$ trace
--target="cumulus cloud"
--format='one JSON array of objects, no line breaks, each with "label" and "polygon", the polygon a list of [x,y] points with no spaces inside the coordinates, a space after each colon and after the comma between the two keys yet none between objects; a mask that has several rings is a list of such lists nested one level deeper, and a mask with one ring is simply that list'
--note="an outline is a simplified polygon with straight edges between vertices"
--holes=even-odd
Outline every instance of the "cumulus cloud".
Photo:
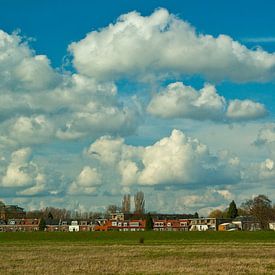
[{"label": "cumulus cloud", "polygon": [[87,34],[85,38],[78,42],[74,42],[68,47],[73,56],[73,64],[80,73],[100,79],[135,77],[146,80],[156,76],[166,77],[175,74],[199,74],[210,80],[218,81],[226,79],[237,82],[258,81],[266,81],[274,78],[275,56],[260,49],[251,50],[228,36],[222,34],[217,37],[197,33],[191,25],[171,14],[165,9],[158,9],[149,16],[142,16],[136,12],[131,12],[120,16],[115,24],[111,24],[105,28]]},{"label": "cumulus cloud", "polygon": [[114,169],[120,177],[118,181],[123,185],[130,186],[136,184],[146,186],[173,185],[177,186],[190,185],[205,185],[235,183],[239,181],[239,164],[228,158],[223,159],[213,155],[209,152],[208,147],[197,140],[188,137],[178,130],[173,130],[171,136],[164,138],[150,146],[130,146],[124,143],[124,139],[115,139],[108,137],[103,137],[97,140],[87,149],[86,154],[97,160],[103,168],[106,164],[110,169]]},{"label": "cumulus cloud", "polygon": [[180,194],[176,195],[176,198],[174,202],[174,206],[176,211],[179,212],[183,212],[184,210],[183,209],[187,207],[190,209],[193,209],[193,211],[197,211],[202,215],[208,215],[210,211],[211,211],[218,208],[223,209],[228,206],[229,202],[233,199],[233,194],[228,190],[210,188],[206,188],[208,189],[204,190],[203,194],[193,194],[187,195],[183,194],[183,195]]},{"label": "cumulus cloud", "polygon": [[[135,100],[130,97],[121,101],[118,96],[117,86],[111,82],[100,83],[95,79],[78,74],[71,74],[67,72],[59,72],[51,67],[50,62],[46,56],[37,55],[18,34],[10,34],[0,31],[0,150],[4,150],[5,159],[0,166],[0,176],[1,194],[12,196],[18,196],[57,195],[68,190],[66,183],[72,182],[73,170],[68,177],[63,176],[61,171],[66,165],[59,164],[55,168],[48,160],[48,155],[51,148],[47,143],[53,143],[58,140],[65,142],[87,138],[94,139],[107,134],[123,136],[134,132],[139,122],[140,116],[139,107]],[[85,174],[97,173],[93,170],[89,171],[85,168],[79,176],[69,188],[72,192],[77,191],[83,193],[91,193],[95,190],[95,186],[86,186],[82,179]],[[32,159],[32,154],[36,154],[37,145],[32,153],[32,148],[24,146],[32,146],[41,144],[45,145],[39,148],[39,167]],[[100,173],[97,179],[93,178],[96,186],[100,181]],[[12,156],[9,163],[9,156],[13,150]],[[66,154],[72,154],[69,148]],[[20,146],[25,148],[19,150]]]},{"label": "cumulus cloud", "polygon": [[176,82],[168,85],[165,90],[160,93],[154,95],[147,108],[150,113],[160,117],[167,118],[183,117],[201,120],[202,119],[219,119],[223,114],[225,107],[225,99],[221,96],[218,95],[214,86],[208,84],[203,88],[199,91],[196,90],[190,86],[186,86],[181,82]]},{"label": "cumulus cloud", "polygon": [[61,101],[58,105],[59,108],[63,109],[63,118],[62,123],[57,132],[57,137],[61,139],[74,139],[88,135],[97,137],[106,134],[117,134],[124,135],[133,132],[138,124],[139,116],[139,112],[137,106],[133,103],[129,103],[128,107],[118,100],[116,87],[113,83],[98,84],[95,80],[84,77],[80,75],[73,75],[71,82],[64,88],[56,92],[56,97]]},{"label": "cumulus cloud", "polygon": [[35,55],[34,51],[16,34],[9,35],[1,30],[0,38],[0,140],[6,144],[17,144],[28,145],[48,142],[55,139],[72,140],[90,136],[97,137],[107,134],[117,134],[124,135],[134,132],[139,120],[139,114],[138,107],[134,101],[130,99],[123,103],[118,98],[116,85],[110,82],[100,83],[96,80],[78,74],[58,73],[50,66],[50,62],[45,56]]},{"label": "cumulus cloud", "polygon": [[162,92],[154,94],[147,108],[148,112],[156,116],[164,118],[187,118],[199,120],[233,120],[238,121],[251,120],[261,118],[267,115],[267,112],[264,105],[250,100],[233,100],[227,103],[224,97],[220,96],[213,85],[207,84],[199,91],[190,86],[186,86],[181,82],[176,82],[168,85]]},{"label": "cumulus cloud", "polygon": [[275,145],[275,123],[271,123],[266,125],[260,129],[256,139],[254,143],[257,145],[264,145],[262,144],[269,145]]},{"label": "cumulus cloud", "polygon": [[18,190],[17,195],[26,196],[32,196],[40,194],[46,191],[46,178],[44,174],[42,174],[38,173],[34,180],[35,182],[35,184],[34,185],[21,191],[19,191]]},{"label": "cumulus cloud", "polygon": [[8,167],[5,175],[2,180],[2,186],[7,187],[18,187],[31,185],[33,180],[32,173],[32,171],[36,168],[29,161],[29,160],[31,153],[31,149],[29,148],[23,148],[12,153],[11,160],[11,162]]},{"label": "cumulus cloud", "polygon": [[92,194],[96,192],[98,187],[102,184],[102,181],[101,176],[96,169],[97,168],[92,168],[88,166],[85,166],[80,173],[76,179],[69,187],[69,194],[75,195],[80,194],[85,194],[87,195]]},{"label": "cumulus cloud", "polygon": [[267,110],[266,110],[264,105],[260,103],[254,102],[250,100],[237,100],[237,99],[229,102],[229,103],[226,115],[229,119],[236,120],[248,120],[262,118],[266,116],[267,114]]},{"label": "cumulus cloud", "polygon": [[262,185],[265,181],[271,184],[272,187],[274,185],[275,175],[275,164],[274,159],[268,158],[263,161],[258,163],[253,163],[249,165],[243,173],[243,175],[244,181],[248,182],[257,183],[261,182]]},{"label": "cumulus cloud", "polygon": [[60,80],[60,77],[51,66],[48,58],[44,55],[35,55],[34,51],[29,48],[27,42],[23,42],[21,37],[18,34],[14,33],[10,35],[1,30],[0,31],[0,85],[1,89],[8,87],[8,88],[18,92],[26,89],[29,92],[44,89],[52,88],[57,85]]},{"label": "cumulus cloud", "polygon": [[9,132],[9,137],[16,141],[17,143],[21,144],[33,144],[47,142],[53,136],[54,132],[54,125],[49,121],[47,119],[44,115],[37,115],[39,116],[26,117],[24,116],[18,117],[10,127]]},{"label": "cumulus cloud", "polygon": [[17,194],[20,195],[32,195],[37,194],[45,190],[45,176],[40,170],[36,164],[31,160],[31,149],[27,147],[28,148],[23,148],[16,151],[12,153],[10,162],[3,177],[1,181],[1,187],[16,188],[18,189]]}]

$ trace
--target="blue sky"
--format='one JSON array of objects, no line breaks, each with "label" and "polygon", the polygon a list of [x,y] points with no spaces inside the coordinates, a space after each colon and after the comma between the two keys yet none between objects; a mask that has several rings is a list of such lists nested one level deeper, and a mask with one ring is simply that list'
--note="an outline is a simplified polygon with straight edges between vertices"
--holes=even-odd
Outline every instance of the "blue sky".
[{"label": "blue sky", "polygon": [[107,204],[119,203],[123,194],[143,190],[147,198],[147,209],[165,212],[185,212],[200,211],[203,215],[215,207],[224,208],[233,199],[240,203],[247,198],[260,193],[268,194],[274,201],[275,157],[275,127],[274,118],[275,94],[275,23],[273,19],[274,1],[221,1],[33,1],[11,1],[1,0],[0,16],[0,117],[0,198],[9,203],[18,203],[28,208],[39,208],[49,205],[87,210],[103,210]]}]

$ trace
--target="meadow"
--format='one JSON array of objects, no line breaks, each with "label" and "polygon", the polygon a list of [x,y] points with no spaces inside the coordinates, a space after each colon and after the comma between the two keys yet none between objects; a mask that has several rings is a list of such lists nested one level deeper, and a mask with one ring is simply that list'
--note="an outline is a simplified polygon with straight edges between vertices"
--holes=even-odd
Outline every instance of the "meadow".
[{"label": "meadow", "polygon": [[275,232],[262,232],[257,232],[95,232],[55,233],[45,232],[25,233],[21,232],[11,233],[0,233],[0,274],[71,274],[76,272],[80,274],[178,274],[186,273],[191,274],[275,274]]}]

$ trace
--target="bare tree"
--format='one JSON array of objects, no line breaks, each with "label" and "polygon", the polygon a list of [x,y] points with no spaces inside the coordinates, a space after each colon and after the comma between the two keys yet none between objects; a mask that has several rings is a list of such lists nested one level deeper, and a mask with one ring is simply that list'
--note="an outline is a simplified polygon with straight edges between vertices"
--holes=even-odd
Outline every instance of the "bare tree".
[{"label": "bare tree", "polygon": [[103,213],[97,212],[90,212],[89,214],[89,218],[93,220],[100,219],[104,216]]},{"label": "bare tree", "polygon": [[255,217],[256,217],[259,222],[262,229],[266,229],[268,228],[268,224],[272,219],[273,214],[271,201],[267,196],[263,195],[259,195],[254,198],[246,201],[246,202],[242,204],[242,208],[243,208],[251,215]]},{"label": "bare tree", "polygon": [[106,212],[109,214],[119,212],[121,211],[121,208],[116,205],[108,205]]},{"label": "bare tree", "polygon": [[225,217],[225,213],[219,209],[214,209],[216,210],[211,211],[208,216],[210,218],[223,218]]},{"label": "bare tree", "polygon": [[42,217],[46,219],[47,219],[50,212],[53,217],[55,219],[69,219],[71,216],[71,212],[64,208],[63,209],[52,207],[47,207],[41,210],[40,210],[42,214]]},{"label": "bare tree", "polygon": [[122,212],[125,213],[130,213],[131,199],[131,198],[130,194],[125,194],[122,201]]},{"label": "bare tree", "polygon": [[135,209],[135,213],[138,214],[144,214],[145,210],[145,204],[144,193],[141,191],[140,191],[136,193],[134,197]]}]

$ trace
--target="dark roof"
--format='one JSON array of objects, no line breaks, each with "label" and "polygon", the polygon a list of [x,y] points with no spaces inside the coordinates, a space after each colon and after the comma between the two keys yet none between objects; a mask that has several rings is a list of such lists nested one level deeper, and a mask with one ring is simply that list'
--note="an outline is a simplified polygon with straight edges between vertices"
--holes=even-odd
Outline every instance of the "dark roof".
[{"label": "dark roof", "polygon": [[60,224],[60,220],[58,219],[46,219],[45,221],[46,225],[59,225]]},{"label": "dark roof", "polygon": [[164,220],[167,219],[172,220],[183,219],[187,219],[194,218],[194,215],[188,214],[167,214],[155,213],[151,213],[151,217],[154,219]]},{"label": "dark roof", "polygon": [[8,212],[24,212],[24,208],[22,208],[16,205],[4,205],[6,206],[2,206],[1,209]]},{"label": "dark roof", "polygon": [[235,218],[234,221],[238,221],[245,222],[243,221],[250,222],[257,222],[257,219],[253,216],[239,216]]}]

